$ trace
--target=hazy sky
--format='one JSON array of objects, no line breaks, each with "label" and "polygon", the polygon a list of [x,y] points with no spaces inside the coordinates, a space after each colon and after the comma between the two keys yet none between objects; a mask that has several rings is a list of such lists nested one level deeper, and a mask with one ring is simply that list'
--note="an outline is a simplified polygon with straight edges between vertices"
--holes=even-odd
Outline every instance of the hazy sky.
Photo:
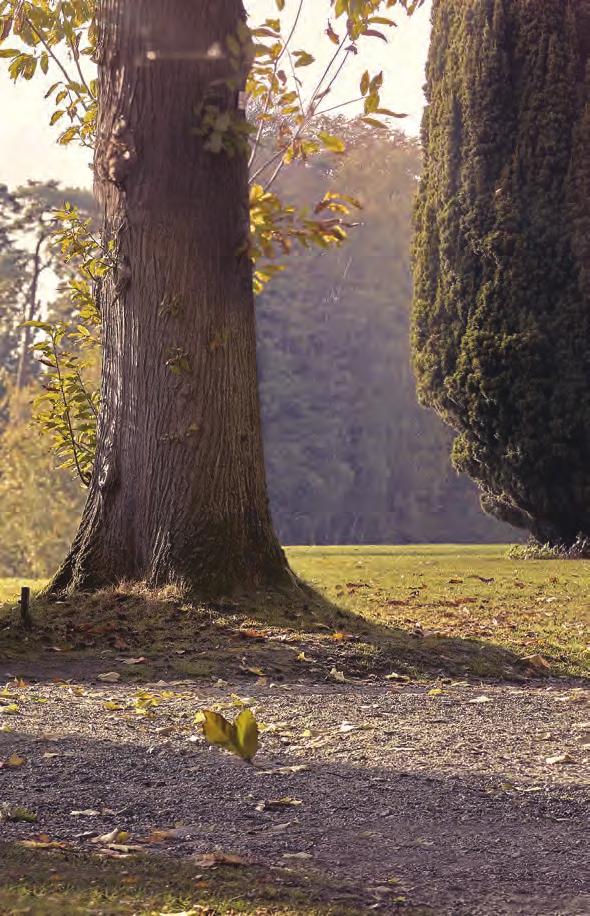
[{"label": "hazy sky", "polygon": [[[0,182],[13,186],[30,178],[40,179],[57,178],[68,185],[90,185],[92,180],[86,152],[71,145],[65,149],[56,145],[57,128],[49,128],[48,122],[52,110],[50,102],[43,99],[43,84],[37,77],[29,83],[21,80],[15,85],[10,82],[5,71],[0,82],[3,114],[0,138]],[[357,97],[360,76],[365,68],[373,73],[383,68],[385,78],[382,100],[384,107],[407,113],[409,117],[396,123],[408,132],[417,133],[423,104],[422,88],[429,32],[429,2],[409,20],[401,11],[391,15],[398,23],[398,28],[386,30],[390,37],[388,45],[376,38],[361,39],[358,59],[350,58],[340,77],[329,104],[333,105]],[[329,14],[329,0],[306,0],[305,9],[296,33],[293,50],[304,49],[315,55],[318,63],[299,72],[311,81],[321,64],[326,62],[334,47],[323,34]],[[252,22],[258,22],[268,16],[278,16],[274,0],[245,0]],[[292,2],[287,4],[282,16],[286,35],[294,6]],[[50,69],[47,80],[47,87],[57,78]],[[354,114],[358,107],[349,105],[343,112]],[[6,61],[0,61],[1,68],[6,71]]]}]

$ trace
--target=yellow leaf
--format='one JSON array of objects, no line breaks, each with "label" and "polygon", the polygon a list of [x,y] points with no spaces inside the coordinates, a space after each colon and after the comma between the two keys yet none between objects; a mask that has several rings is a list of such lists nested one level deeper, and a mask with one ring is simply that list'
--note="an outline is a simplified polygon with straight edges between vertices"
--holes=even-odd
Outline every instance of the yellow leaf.
[{"label": "yellow leaf", "polygon": [[22,757],[15,753],[5,760],[2,765],[5,767],[14,768],[22,766],[26,763],[26,758]]},{"label": "yellow leaf", "polygon": [[434,688],[430,690],[429,689],[428,694],[430,696],[437,696],[442,694],[443,692],[441,688]]},{"label": "yellow leaf", "polygon": [[226,719],[222,715],[211,710],[203,710],[204,720],[202,724],[203,732],[206,739],[209,743],[222,747],[237,753],[237,738],[235,726]]},{"label": "yellow leaf", "polygon": [[235,727],[237,738],[238,754],[247,760],[252,760],[258,749],[258,726],[255,717],[250,709],[245,709],[240,712],[235,721]]},{"label": "yellow leaf", "polygon": [[344,153],[346,149],[346,145],[342,138],[336,136],[323,131],[320,131],[318,135],[322,142],[325,148],[333,152],[340,154]]}]

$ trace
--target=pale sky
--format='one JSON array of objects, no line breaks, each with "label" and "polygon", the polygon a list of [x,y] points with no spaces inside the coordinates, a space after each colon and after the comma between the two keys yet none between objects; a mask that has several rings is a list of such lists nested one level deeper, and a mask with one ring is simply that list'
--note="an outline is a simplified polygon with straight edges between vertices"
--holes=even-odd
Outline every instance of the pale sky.
[{"label": "pale sky", "polygon": [[[31,179],[58,179],[67,185],[90,186],[92,179],[86,151],[71,145],[64,148],[56,145],[57,127],[51,128],[48,123],[52,111],[51,102],[43,99],[43,81],[36,76],[30,83],[20,80],[15,86],[3,71],[0,81],[3,116],[0,137],[0,182],[13,186]],[[358,86],[361,74],[366,68],[373,75],[380,70],[384,70],[383,107],[408,114],[408,118],[394,122],[397,126],[414,135],[418,131],[423,104],[422,89],[429,34],[430,2],[408,19],[403,12],[392,11],[391,17],[398,23],[397,29],[385,29],[389,37],[388,45],[376,38],[364,38],[359,42],[360,52],[356,59],[350,57],[326,106],[336,104],[359,96]],[[329,14],[329,0],[306,0],[304,11],[297,30],[292,50],[305,49],[316,58],[317,64],[299,70],[299,75],[312,82],[335,49],[323,33]],[[276,19],[278,15],[274,0],[246,0],[251,23],[257,23],[269,16]],[[282,16],[283,34],[287,34],[295,4],[288,1]],[[342,109],[343,113],[354,115],[361,107],[352,105]],[[47,87],[58,78],[50,69],[46,82]],[[0,59],[0,67],[6,72],[7,62]],[[338,32],[338,21],[332,24]]]}]

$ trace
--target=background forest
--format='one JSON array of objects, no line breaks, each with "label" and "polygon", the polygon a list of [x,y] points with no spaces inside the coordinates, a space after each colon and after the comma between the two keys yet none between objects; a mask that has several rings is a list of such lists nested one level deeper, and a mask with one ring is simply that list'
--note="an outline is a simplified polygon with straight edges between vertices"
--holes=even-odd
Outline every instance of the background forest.
[{"label": "background forest", "polygon": [[[474,485],[451,469],[449,457],[452,434],[432,412],[418,407],[409,351],[410,261],[413,201],[420,170],[419,143],[399,132],[382,132],[357,124],[345,127],[348,150],[334,170],[334,157],[318,157],[308,164],[295,164],[281,175],[279,190],[286,199],[300,205],[321,195],[335,181],[363,203],[350,243],[341,248],[295,254],[258,299],[258,338],[267,465],[273,515],[283,544],[455,542],[496,542],[514,538],[515,531],[482,514]],[[39,385],[38,378],[18,393],[14,387],[22,338],[17,326],[24,313],[35,253],[11,232],[3,235],[0,274],[2,337],[0,353],[4,384],[0,445],[0,575],[48,575],[58,562],[74,532],[85,494],[70,470],[56,470],[49,444],[30,423],[30,404]],[[34,233],[44,206],[31,207],[31,191],[19,194],[28,207],[29,231]],[[48,205],[57,206],[65,193],[45,189],[36,196]],[[73,201],[84,208],[90,201],[78,192]],[[51,307],[63,313],[69,306],[59,299]],[[6,207],[3,226],[10,228]]]}]

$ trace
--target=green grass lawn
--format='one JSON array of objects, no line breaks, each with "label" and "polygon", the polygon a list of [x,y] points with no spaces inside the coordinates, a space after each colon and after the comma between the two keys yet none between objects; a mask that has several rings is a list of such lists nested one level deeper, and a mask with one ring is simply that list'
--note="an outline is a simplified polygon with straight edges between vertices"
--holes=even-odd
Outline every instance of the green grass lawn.
[{"label": "green grass lawn", "polygon": [[[381,641],[388,642],[388,659],[402,661],[402,670],[413,675],[446,667],[449,673],[500,678],[510,673],[512,661],[533,655],[532,669],[541,674],[581,675],[588,671],[590,606],[590,560],[516,560],[508,557],[506,545],[412,545],[400,547],[378,546],[290,547],[287,551],[295,572],[324,595],[335,610],[329,622],[335,631],[371,630],[373,647]],[[0,579],[0,601],[6,608],[17,599],[21,583],[39,588],[42,583]],[[101,597],[97,595],[85,609],[87,620],[96,616]],[[143,625],[152,625],[159,612],[154,604],[151,617],[145,613]],[[308,620],[287,622],[287,626],[301,630],[310,624]],[[172,632],[161,617],[161,633]],[[106,618],[106,601],[100,616]],[[181,638],[179,626],[174,638]]]},{"label": "green grass lawn", "polygon": [[291,547],[288,552],[295,571],[340,606],[375,622],[410,631],[419,623],[427,634],[431,631],[439,636],[481,640],[506,648],[519,657],[540,654],[549,662],[555,674],[581,674],[588,670],[590,633],[590,561],[544,560],[519,561],[508,558],[506,545],[409,545],[395,546]]}]

